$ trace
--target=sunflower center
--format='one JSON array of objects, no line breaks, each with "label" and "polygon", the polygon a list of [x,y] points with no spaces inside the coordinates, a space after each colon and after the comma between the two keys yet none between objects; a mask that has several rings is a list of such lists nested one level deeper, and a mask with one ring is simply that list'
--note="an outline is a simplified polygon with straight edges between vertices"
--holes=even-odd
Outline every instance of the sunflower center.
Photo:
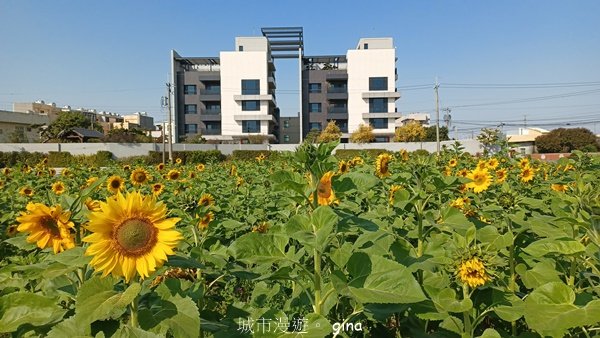
[{"label": "sunflower center", "polygon": [[146,179],[146,175],[142,172],[138,172],[140,173],[136,173],[135,178],[136,181],[139,182],[144,182]]},{"label": "sunflower center", "polygon": [[111,187],[114,189],[116,189],[120,188],[120,181],[116,180],[113,180],[111,183]]},{"label": "sunflower center", "polygon": [[474,180],[477,185],[483,185],[486,181],[486,176],[484,175],[476,175],[474,178],[476,179]]},{"label": "sunflower center", "polygon": [[57,223],[55,219],[49,216],[44,216],[44,217],[40,219],[40,225],[48,232],[54,237],[61,237],[60,232],[60,230]]},{"label": "sunflower center", "polygon": [[127,256],[137,256],[144,255],[152,249],[157,241],[157,232],[155,227],[145,219],[132,218],[125,221],[119,225],[113,235],[118,245],[118,250]]},{"label": "sunflower center", "polygon": [[331,195],[331,183],[320,183],[318,187],[318,196],[325,198],[329,198]]}]

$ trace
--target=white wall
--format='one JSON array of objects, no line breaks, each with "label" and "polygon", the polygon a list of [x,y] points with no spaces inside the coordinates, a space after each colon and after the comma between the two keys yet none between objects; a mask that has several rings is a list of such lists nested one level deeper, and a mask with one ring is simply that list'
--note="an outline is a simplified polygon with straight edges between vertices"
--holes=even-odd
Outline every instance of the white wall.
[{"label": "white wall", "polygon": [[[349,115],[348,124],[348,129],[350,133],[356,130],[360,124],[369,124],[368,120],[362,118],[362,113],[369,113],[369,99],[362,99],[362,94],[369,91],[369,77],[388,77],[388,92],[395,92],[395,49],[391,48],[381,49],[372,48],[369,41],[369,49],[349,50],[347,54],[348,64],[348,111]],[[383,133],[393,134],[395,129],[395,118],[389,118],[387,129],[376,129],[373,131],[377,134]],[[389,98],[387,112],[395,112],[395,102],[394,98]],[[368,42],[368,39],[361,39],[361,42]]]},{"label": "white wall", "polygon": [[[260,80],[260,95],[267,95],[268,91],[267,72],[268,74],[267,51],[247,51],[239,52],[236,51],[232,52],[220,52],[221,72],[220,71],[221,80],[221,111],[222,135],[234,136],[247,135],[242,133],[242,122],[234,120],[234,115],[268,115],[268,101],[260,101],[260,111],[242,111],[241,101],[234,100],[234,95],[242,95],[241,82],[242,79],[256,79]],[[268,126],[261,126],[261,134],[268,134]]]},{"label": "white wall", "polygon": [[[89,155],[94,154],[99,151],[110,151],[117,158],[122,158],[136,156],[147,155],[149,151],[162,151],[162,144],[153,144],[147,143],[141,144],[119,143],[65,143],[61,144],[51,143],[42,144],[38,143],[24,143],[18,144],[0,143],[0,152],[20,151],[48,153],[50,151],[65,151],[75,155]],[[298,145],[296,144],[242,144],[173,144],[174,151],[213,150],[220,150],[224,155],[229,155],[235,150],[262,150],[285,151],[294,151]],[[336,149],[386,149],[390,151],[398,151],[402,149],[409,151],[413,151],[419,149],[424,149],[430,152],[436,152],[436,142],[429,142],[419,143],[415,142],[413,143],[381,143],[359,144],[349,143],[343,144],[339,144]],[[483,149],[477,140],[462,140],[460,141],[466,152],[474,154],[483,152]],[[450,147],[455,141],[444,141],[440,144]]]}]

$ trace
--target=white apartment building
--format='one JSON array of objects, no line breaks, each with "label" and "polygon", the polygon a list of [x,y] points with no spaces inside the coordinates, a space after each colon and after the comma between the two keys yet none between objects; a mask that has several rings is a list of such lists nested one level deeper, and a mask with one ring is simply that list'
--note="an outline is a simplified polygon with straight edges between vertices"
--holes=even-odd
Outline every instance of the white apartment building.
[{"label": "white apartment building", "polygon": [[[402,115],[396,111],[395,102],[400,96],[395,85],[397,78],[395,49],[392,38],[361,38],[356,48],[347,51],[347,55],[319,56],[303,56],[302,28],[269,28],[259,37],[237,37],[234,51],[221,51],[218,57],[183,57],[172,50],[172,71],[175,90],[172,99],[172,114],[174,129],[174,143],[200,133],[205,139],[226,142],[246,142],[251,135],[260,135],[272,142],[287,142],[284,134],[289,133],[289,123],[281,124],[275,96],[276,83],[274,58],[297,58],[301,63],[300,99],[302,103],[301,114],[291,125],[298,125],[303,139],[312,130],[322,130],[330,120],[334,120],[342,131],[342,142],[347,141],[350,134],[362,124],[372,124],[377,141],[390,141],[395,131],[395,121]],[[290,36],[297,36],[300,40],[290,42]],[[284,36],[287,40],[276,40]],[[295,50],[297,54],[289,54]]]}]

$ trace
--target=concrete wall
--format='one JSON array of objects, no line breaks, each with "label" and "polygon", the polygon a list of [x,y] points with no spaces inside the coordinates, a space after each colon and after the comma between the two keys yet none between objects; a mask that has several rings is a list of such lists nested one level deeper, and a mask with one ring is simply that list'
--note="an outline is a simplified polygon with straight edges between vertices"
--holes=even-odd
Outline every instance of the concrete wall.
[{"label": "concrete wall", "polygon": [[[50,151],[65,151],[75,155],[89,155],[94,154],[99,151],[110,151],[117,158],[146,155],[151,151],[162,151],[162,145],[147,143],[142,144],[116,143],[48,143],[44,144],[36,143],[0,143],[0,152],[20,151],[48,153]],[[294,151],[298,145],[296,144],[242,144],[173,144],[173,151],[190,151],[199,150],[203,151],[214,150],[220,150],[224,155],[229,155],[235,150],[262,150],[285,151]],[[430,152],[436,152],[436,142],[425,142],[423,143],[381,143],[361,144],[347,143],[338,145],[337,149],[386,149],[390,151],[399,151],[402,149],[409,151],[413,151],[419,149],[424,149]],[[464,140],[460,142],[467,152],[472,154],[481,153],[483,149],[478,141],[474,140]],[[440,144],[450,147],[455,141],[445,141]]]}]

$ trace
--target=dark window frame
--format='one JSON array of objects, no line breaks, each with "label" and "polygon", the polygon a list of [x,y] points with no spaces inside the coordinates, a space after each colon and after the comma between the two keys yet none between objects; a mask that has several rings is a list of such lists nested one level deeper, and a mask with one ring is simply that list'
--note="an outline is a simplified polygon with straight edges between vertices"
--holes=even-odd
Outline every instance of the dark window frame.
[{"label": "dark window frame", "polygon": [[[198,113],[197,104],[184,104],[184,114],[196,114]],[[190,111],[188,108],[190,107],[194,107],[193,111]]]},{"label": "dark window frame", "polygon": [[242,79],[241,81],[241,85],[242,95],[260,95],[260,80],[258,79]]},{"label": "dark window frame", "polygon": [[[242,121],[242,132],[245,133],[260,133],[261,129],[261,125],[260,120],[246,120]],[[251,122],[255,123],[255,127],[257,128],[251,128],[251,126],[249,125]]]},{"label": "dark window frame", "polygon": [[[322,103],[318,102],[312,102],[310,103],[309,104],[309,113],[321,113],[322,111]],[[313,105],[315,105],[314,107],[318,107],[318,110],[314,110],[313,107]]]},{"label": "dark window frame", "polygon": [[[375,119],[371,119],[370,123],[373,127],[375,129],[387,129],[389,126],[389,122],[387,118],[373,118]],[[381,124],[384,126],[378,126],[378,123],[375,121],[385,121],[385,123]]]},{"label": "dark window frame", "polygon": [[[197,94],[197,86],[195,85],[184,85],[184,95],[193,95]],[[193,90],[191,91],[188,89],[193,88]]]},{"label": "dark window frame", "polygon": [[[260,109],[261,105],[259,100],[244,100],[241,105],[242,107],[242,111],[260,111]],[[252,103],[256,103],[256,105],[255,109],[250,109],[254,107],[249,107],[249,103]]]},{"label": "dark window frame", "polygon": [[[318,83],[309,83],[308,90],[309,93],[321,93],[322,91],[322,84],[317,82]],[[314,86],[315,88],[312,87]],[[317,88],[319,89],[316,89]]]},{"label": "dark window frame", "polygon": [[369,77],[369,91],[387,91],[388,89],[388,78],[386,77]]}]

